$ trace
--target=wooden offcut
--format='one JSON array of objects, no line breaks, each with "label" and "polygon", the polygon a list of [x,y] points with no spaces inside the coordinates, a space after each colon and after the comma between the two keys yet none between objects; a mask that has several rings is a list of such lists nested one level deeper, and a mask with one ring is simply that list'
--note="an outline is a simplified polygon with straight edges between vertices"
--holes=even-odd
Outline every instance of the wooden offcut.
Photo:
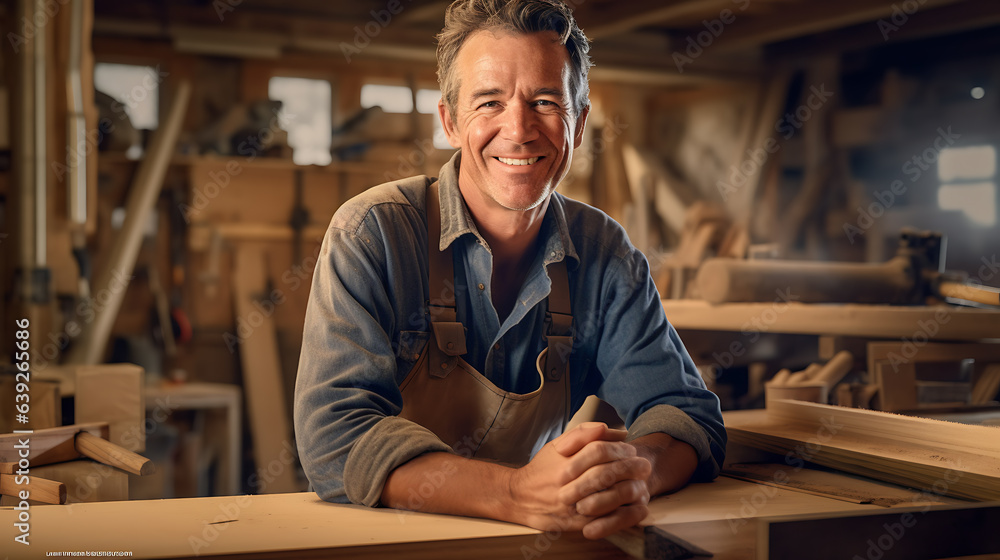
[{"label": "wooden offcut", "polygon": [[[300,490],[296,479],[294,462],[283,461],[292,440],[288,414],[285,404],[273,311],[268,314],[267,307],[257,305],[258,298],[270,296],[263,251],[247,247],[239,247],[236,252],[233,279],[233,290],[237,315],[234,323],[250,331],[238,329],[240,358],[244,379],[247,408],[253,440],[254,459],[258,473],[264,473],[259,491],[266,493],[292,492]],[[279,303],[269,301],[272,310]],[[278,465],[277,469],[269,468],[274,464]]]},{"label": "wooden offcut", "polygon": [[[36,477],[64,484],[66,495],[65,504],[117,501],[129,500],[129,474],[123,471],[89,459],[77,460],[32,467],[30,471],[32,479]],[[0,501],[0,506],[16,505],[17,501],[13,496],[4,496]],[[32,495],[28,503],[36,501],[36,496]]]},{"label": "wooden offcut", "polygon": [[793,401],[770,401],[767,410],[737,411],[725,413],[727,431],[732,442],[788,456],[796,460],[807,461],[880,480],[922,489],[933,493],[974,500],[1000,500],[1000,429],[902,416],[880,412]]},{"label": "wooden offcut", "polygon": [[25,476],[6,474],[0,474],[0,495],[21,498],[21,492],[26,492],[30,500],[37,502],[49,504],[65,504],[67,500],[67,490],[65,484],[35,475]]}]

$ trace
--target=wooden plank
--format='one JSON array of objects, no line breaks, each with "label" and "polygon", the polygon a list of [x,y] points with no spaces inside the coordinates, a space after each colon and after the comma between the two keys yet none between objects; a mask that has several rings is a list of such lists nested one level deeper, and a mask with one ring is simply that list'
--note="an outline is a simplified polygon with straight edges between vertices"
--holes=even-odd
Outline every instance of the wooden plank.
[{"label": "wooden plank", "polygon": [[24,476],[5,474],[0,474],[0,494],[20,498],[22,491],[27,491],[30,500],[47,504],[65,504],[67,499],[67,489],[64,483],[43,478],[33,473],[31,476]]},{"label": "wooden plank", "polygon": [[[188,247],[193,251],[205,251],[209,250],[213,234],[218,233],[224,241],[276,241],[291,242],[294,238],[294,230],[286,225],[277,225],[246,223],[222,223],[202,224],[191,224],[188,230]],[[314,243],[321,242],[326,232],[326,227],[310,226],[303,229],[302,234],[303,243]]]},{"label": "wooden plank", "polygon": [[[253,439],[253,449],[257,472],[268,474],[267,479],[261,477],[260,491],[268,493],[290,492],[300,490],[295,474],[294,456],[290,461],[282,461],[292,446],[290,419],[286,407],[273,313],[262,313],[257,300],[267,292],[268,280],[263,251],[241,245],[236,251],[233,278],[234,303],[237,316],[233,322],[238,326],[240,359],[243,372],[248,415]],[[243,329],[250,329],[247,337]],[[276,464],[277,474],[271,469]],[[277,304],[268,300],[272,307]]]},{"label": "wooden plank", "polygon": [[862,337],[919,339],[925,335],[931,340],[980,340],[1000,337],[1000,312],[990,310],[939,306],[901,306],[852,304],[836,305],[815,305],[795,303],[793,292],[790,296],[792,303],[786,304],[776,293],[774,303],[740,303],[712,305],[705,301],[689,300],[663,300],[662,304],[669,322],[678,329],[730,331],[739,332],[753,321],[767,320],[768,332],[779,333],[853,336]]},{"label": "wooden plank", "polygon": [[[766,515],[774,516],[807,513],[882,509],[878,505],[853,503],[821,496],[802,493],[790,488],[766,487],[760,484],[727,477],[720,477],[709,483],[692,484],[684,490],[652,500],[648,505],[649,515],[641,522],[641,526],[653,525],[664,526],[669,524],[698,521],[723,520],[735,526],[741,525],[749,519]],[[845,477],[845,485],[854,481]],[[795,476],[793,468],[789,468],[791,476]]]},{"label": "wooden plank", "polygon": [[[98,423],[80,424],[37,430],[30,434],[0,434],[0,463],[10,463],[15,465],[19,462],[21,449],[17,448],[23,440],[28,440],[29,453],[27,457],[31,466],[42,465],[76,459],[81,456],[75,445],[75,435],[82,431],[107,439],[109,435],[109,425],[105,422]],[[0,472],[5,472],[11,468],[5,465]]]},{"label": "wooden plank", "polygon": [[763,560],[798,560],[806,550],[811,560],[837,560],[865,555],[882,560],[928,560],[1000,553],[1000,533],[996,529],[1000,524],[1000,505],[993,503],[968,505],[903,508],[879,512],[856,512],[771,518],[761,518],[758,523],[757,558]]},{"label": "wooden plank", "polygon": [[[865,478],[834,471],[809,468],[790,470],[789,465],[782,463],[733,463],[725,466],[721,475],[742,480],[748,480],[758,483],[859,504],[870,504],[882,507],[892,507],[913,505],[914,497],[913,490]],[[959,500],[943,497],[936,497],[933,503],[959,503]]]},{"label": "wooden plank", "polygon": [[724,414],[730,441],[775,453],[790,453],[793,459],[807,461],[893,483],[930,490],[936,493],[973,500],[1000,499],[1000,429],[901,416],[880,412],[793,401],[771,401],[767,411],[735,411]]},{"label": "wooden plank", "polygon": [[[371,558],[468,559],[471,555],[480,560],[523,558],[526,550],[530,557],[577,559],[628,558],[608,542],[584,540],[579,532],[545,532],[519,525],[489,520],[326,503],[311,492],[301,493],[76,504],[71,508],[40,507],[31,511],[31,547],[5,548],[11,559],[38,557],[37,550],[107,550],[110,541],[115,550],[131,551],[136,558],[190,558],[210,556],[214,558]],[[13,525],[17,511],[0,509],[0,540],[12,543],[17,530]],[[108,527],[116,527],[109,542]]]}]

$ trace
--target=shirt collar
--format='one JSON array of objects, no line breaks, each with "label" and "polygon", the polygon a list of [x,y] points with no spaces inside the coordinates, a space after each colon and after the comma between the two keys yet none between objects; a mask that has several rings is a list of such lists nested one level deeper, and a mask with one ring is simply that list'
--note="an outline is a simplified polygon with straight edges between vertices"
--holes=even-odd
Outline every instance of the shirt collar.
[{"label": "shirt collar", "polygon": [[[438,249],[445,250],[459,237],[470,233],[482,239],[465,203],[458,185],[458,171],[461,159],[461,152],[459,149],[441,169],[439,176],[439,192],[441,212],[441,235]],[[550,200],[539,234],[543,240],[542,244],[545,248],[544,260],[545,264],[562,260],[569,255],[578,264],[579,258],[569,233],[565,210],[565,199],[560,193],[553,193]]]}]

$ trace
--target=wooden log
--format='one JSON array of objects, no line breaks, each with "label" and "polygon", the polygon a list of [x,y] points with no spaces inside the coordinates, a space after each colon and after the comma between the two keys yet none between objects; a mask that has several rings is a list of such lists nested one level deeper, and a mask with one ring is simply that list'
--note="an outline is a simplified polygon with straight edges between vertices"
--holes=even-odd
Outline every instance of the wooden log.
[{"label": "wooden log", "polygon": [[913,280],[908,271],[910,266],[908,259],[898,258],[879,264],[825,263],[806,261],[745,261],[730,259],[715,258],[704,261],[696,280],[701,296],[711,303],[740,302],[774,302],[780,293],[787,291],[798,301],[804,303],[908,303],[913,289]]}]

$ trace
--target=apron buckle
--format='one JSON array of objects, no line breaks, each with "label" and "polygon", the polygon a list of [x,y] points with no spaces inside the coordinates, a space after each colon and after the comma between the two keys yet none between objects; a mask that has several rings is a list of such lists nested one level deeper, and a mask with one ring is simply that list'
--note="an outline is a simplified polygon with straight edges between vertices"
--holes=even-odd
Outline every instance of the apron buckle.
[{"label": "apron buckle", "polygon": [[564,336],[548,335],[548,351],[546,357],[544,374],[546,380],[554,382],[559,380],[564,372],[566,365],[571,354],[573,343],[573,336]]}]

